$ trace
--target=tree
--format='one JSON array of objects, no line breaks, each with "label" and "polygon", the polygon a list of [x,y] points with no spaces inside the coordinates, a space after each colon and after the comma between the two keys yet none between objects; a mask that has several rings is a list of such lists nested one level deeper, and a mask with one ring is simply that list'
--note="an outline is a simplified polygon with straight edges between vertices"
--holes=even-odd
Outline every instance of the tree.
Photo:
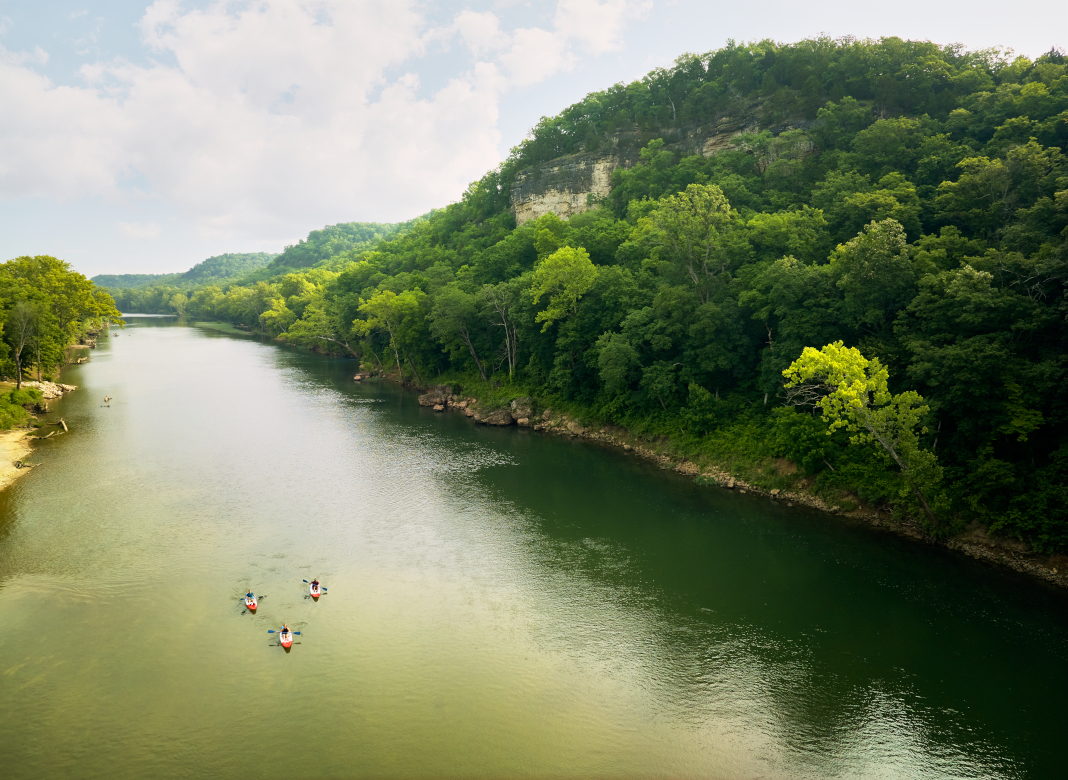
[{"label": "tree", "polygon": [[184,318],[187,305],[189,301],[188,297],[183,293],[176,293],[170,298],[169,305],[176,312],[179,318]]},{"label": "tree", "polygon": [[838,276],[837,286],[844,294],[843,313],[852,324],[875,331],[889,328],[891,313],[907,303],[914,290],[915,279],[908,253],[907,243],[903,227],[892,218],[879,222],[872,222],[854,239],[838,247],[831,258],[832,271]]},{"label": "tree", "polygon": [[29,347],[36,333],[38,316],[36,306],[28,301],[23,300],[15,303],[5,324],[5,334],[11,347],[16,367],[16,389],[21,389],[21,384],[23,372],[23,359],[25,350]]},{"label": "tree", "polygon": [[639,363],[639,356],[626,337],[621,334],[606,332],[597,339],[598,359],[598,365],[602,382],[606,391],[611,395],[618,395],[628,387],[632,369]]},{"label": "tree", "polygon": [[518,341],[515,312],[519,305],[519,286],[528,278],[520,277],[509,282],[502,282],[495,285],[485,284],[482,289],[482,296],[486,309],[490,314],[494,325],[502,327],[504,335],[504,352],[509,368],[509,380],[513,377],[517,363]]},{"label": "tree", "polygon": [[726,255],[723,251],[722,232],[731,220],[730,206],[718,185],[691,184],[682,192],[662,199],[650,218],[655,229],[650,236],[651,242],[662,249],[685,274],[695,286],[703,302],[708,302],[712,280],[726,268]]},{"label": "tree", "polygon": [[339,317],[330,302],[320,299],[312,302],[305,308],[303,317],[291,325],[286,332],[279,337],[286,341],[310,347],[320,341],[326,341],[342,347],[352,356],[356,358],[361,357],[351,346],[347,328],[343,327]]},{"label": "tree", "polygon": [[823,418],[828,424],[828,435],[839,429],[854,433],[851,442],[865,444],[875,443],[884,450],[898,467],[905,478],[908,490],[913,494],[932,523],[938,523],[923,491],[936,488],[941,479],[942,470],[932,453],[919,447],[919,435],[928,432],[921,422],[930,410],[918,393],[909,390],[892,397],[888,389],[888,372],[877,359],[868,360],[856,348],[845,348],[840,340],[817,350],[809,346],[784,372],[788,403],[795,405],[810,405],[821,409]]},{"label": "tree", "polygon": [[455,282],[438,293],[431,313],[428,317],[431,332],[442,344],[447,344],[458,338],[467,348],[484,382],[488,380],[482,363],[479,358],[472,339],[470,329],[478,317],[477,311],[478,303],[476,296],[463,291]]},{"label": "tree", "polygon": [[597,270],[584,248],[562,247],[543,260],[535,268],[531,290],[533,301],[536,305],[543,296],[549,296],[548,306],[536,315],[535,322],[543,322],[542,332],[546,331],[554,322],[576,312],[578,300],[596,283]]},{"label": "tree", "polygon": [[366,315],[367,320],[354,320],[353,325],[357,333],[365,335],[376,329],[384,330],[390,337],[390,345],[394,352],[398,370],[403,377],[403,366],[400,355],[400,330],[405,320],[418,313],[422,299],[426,295],[420,290],[407,290],[399,295],[389,290],[382,290],[373,294],[369,301],[361,301],[359,308],[360,313]]}]

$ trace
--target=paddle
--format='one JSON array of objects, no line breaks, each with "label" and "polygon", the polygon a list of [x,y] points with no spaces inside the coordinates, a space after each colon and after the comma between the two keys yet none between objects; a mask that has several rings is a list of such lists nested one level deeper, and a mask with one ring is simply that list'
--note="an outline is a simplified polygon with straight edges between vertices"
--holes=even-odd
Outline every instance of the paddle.
[{"label": "paddle", "polygon": [[[293,631],[289,633],[291,633],[295,635],[301,635],[301,632],[297,631]],[[266,632],[271,633],[282,633],[279,631],[273,630],[269,630]]]}]

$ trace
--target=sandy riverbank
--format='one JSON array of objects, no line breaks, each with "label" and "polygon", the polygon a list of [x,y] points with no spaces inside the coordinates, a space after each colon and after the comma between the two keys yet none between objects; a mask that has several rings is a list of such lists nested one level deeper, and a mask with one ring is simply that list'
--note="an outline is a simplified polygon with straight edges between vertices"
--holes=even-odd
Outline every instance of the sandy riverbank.
[{"label": "sandy riverbank", "polygon": [[31,451],[31,444],[27,436],[32,432],[21,428],[7,431],[0,431],[0,490],[4,489],[14,482],[17,478],[29,472],[29,468],[16,468],[14,463],[27,457]]}]

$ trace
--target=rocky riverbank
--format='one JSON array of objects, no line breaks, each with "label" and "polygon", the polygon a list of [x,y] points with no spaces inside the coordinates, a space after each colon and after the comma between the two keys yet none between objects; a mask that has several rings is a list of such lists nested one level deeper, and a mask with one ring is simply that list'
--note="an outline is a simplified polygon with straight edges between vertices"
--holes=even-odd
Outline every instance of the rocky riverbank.
[{"label": "rocky riverbank", "polygon": [[77,390],[77,386],[56,383],[45,381],[23,381],[21,387],[39,389],[42,393],[43,397],[45,401],[56,399],[67,393]]},{"label": "rocky riverbank", "polygon": [[658,444],[640,440],[620,426],[587,426],[572,416],[549,409],[537,411],[535,402],[529,397],[514,398],[508,405],[494,408],[484,407],[477,398],[455,393],[450,385],[438,385],[419,396],[419,403],[438,412],[459,411],[481,424],[500,426],[515,425],[550,434],[590,440],[620,449],[656,463],[662,468],[694,478],[698,483],[760,496],[792,506],[797,505],[840,516],[922,542],[945,547],[984,561],[1026,574],[1068,590],[1068,556],[1038,554],[1025,543],[1016,540],[990,536],[978,525],[949,538],[933,538],[917,524],[892,518],[888,512],[871,507],[856,508],[846,511],[805,490],[805,480],[799,480],[796,490],[766,490],[746,482],[715,466],[672,457]]}]

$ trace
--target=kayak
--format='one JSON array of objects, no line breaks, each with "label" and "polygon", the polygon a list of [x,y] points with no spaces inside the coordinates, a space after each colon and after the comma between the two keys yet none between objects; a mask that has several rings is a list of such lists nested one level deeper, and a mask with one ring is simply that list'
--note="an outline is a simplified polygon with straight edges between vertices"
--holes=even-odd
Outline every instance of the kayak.
[{"label": "kayak", "polygon": [[257,601],[254,595],[252,598],[246,597],[245,600],[245,604],[247,609],[251,611],[255,611],[257,607]]},{"label": "kayak", "polygon": [[280,633],[279,638],[281,645],[285,648],[290,648],[292,645],[294,640],[294,636],[292,632],[286,633]]},{"label": "kayak", "polygon": [[314,598],[318,598],[321,594],[320,587],[315,584],[310,584],[310,595]]}]

